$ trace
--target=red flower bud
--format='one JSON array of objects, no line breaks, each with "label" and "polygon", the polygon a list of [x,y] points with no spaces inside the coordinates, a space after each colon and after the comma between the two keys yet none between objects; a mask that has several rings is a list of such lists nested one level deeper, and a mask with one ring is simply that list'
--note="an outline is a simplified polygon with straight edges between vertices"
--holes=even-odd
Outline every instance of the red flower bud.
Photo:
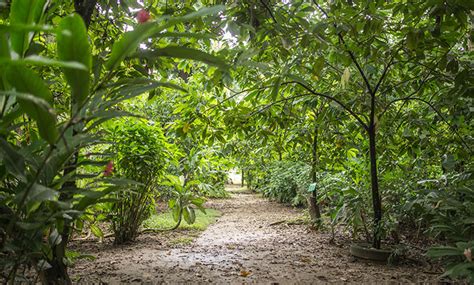
[{"label": "red flower bud", "polygon": [[143,9],[137,13],[137,20],[139,24],[147,22],[150,18],[151,17],[149,12]]},{"label": "red flower bud", "polygon": [[109,161],[107,165],[105,167],[103,174],[105,176],[110,176],[112,174],[113,170],[113,161]]}]

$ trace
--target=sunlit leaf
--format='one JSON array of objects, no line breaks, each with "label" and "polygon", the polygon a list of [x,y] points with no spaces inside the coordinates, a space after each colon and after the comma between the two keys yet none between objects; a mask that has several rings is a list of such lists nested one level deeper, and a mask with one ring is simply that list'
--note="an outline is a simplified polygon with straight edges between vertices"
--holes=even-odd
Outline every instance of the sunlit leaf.
[{"label": "sunlit leaf", "polygon": [[74,14],[62,19],[59,25],[57,35],[57,46],[59,59],[66,62],[78,62],[86,68],[84,70],[63,66],[63,70],[66,78],[72,90],[72,94],[73,104],[81,105],[88,95],[89,94],[90,74],[92,63],[91,49],[89,45],[86,28],[81,16]]},{"label": "sunlit leaf", "polygon": [[148,51],[143,51],[139,53],[135,54],[135,56],[149,59],[153,59],[159,57],[169,57],[194,60],[204,62],[204,63],[218,67],[222,69],[229,69],[229,65],[225,61],[220,58],[196,49],[186,47],[178,46],[167,46],[169,47],[159,48],[154,50]]},{"label": "sunlit leaf", "polygon": [[[47,6],[48,1],[44,0],[15,0],[11,2],[10,15],[10,23],[13,25],[19,24],[28,25],[38,24]],[[13,50],[22,58],[27,51],[34,34],[33,32],[21,30],[13,30],[10,36],[11,38],[11,45]]]}]

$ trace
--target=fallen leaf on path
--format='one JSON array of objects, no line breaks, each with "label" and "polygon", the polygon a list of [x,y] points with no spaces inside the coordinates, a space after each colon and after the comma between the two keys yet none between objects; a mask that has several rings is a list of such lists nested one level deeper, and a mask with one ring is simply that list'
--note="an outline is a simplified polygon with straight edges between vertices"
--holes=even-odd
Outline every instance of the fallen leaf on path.
[{"label": "fallen leaf on path", "polygon": [[247,276],[251,275],[251,272],[243,270],[240,271],[240,276],[245,277],[249,277]]}]

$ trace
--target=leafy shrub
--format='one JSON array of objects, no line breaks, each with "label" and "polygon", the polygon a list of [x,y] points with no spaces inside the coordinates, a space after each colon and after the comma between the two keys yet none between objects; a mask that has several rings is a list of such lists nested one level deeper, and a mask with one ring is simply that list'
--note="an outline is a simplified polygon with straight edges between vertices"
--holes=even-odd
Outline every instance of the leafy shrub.
[{"label": "leafy shrub", "polygon": [[329,216],[331,229],[334,237],[335,231],[335,227],[342,224],[352,232],[353,238],[358,238],[361,233],[368,242],[370,241],[370,234],[368,224],[371,215],[369,201],[369,188],[367,183],[368,179],[364,179],[363,172],[356,171],[358,167],[363,167],[359,160],[354,160],[351,164],[350,172],[346,170],[338,172],[324,172],[318,173],[318,181],[319,201],[327,205],[327,215]]},{"label": "leafy shrub", "polygon": [[445,174],[441,175],[436,179],[428,179],[420,180],[417,184],[418,188],[414,195],[412,195],[404,208],[405,215],[418,217],[419,226],[424,229],[424,233],[431,236],[440,242],[447,243],[449,246],[437,246],[432,248],[428,251],[428,255],[433,258],[442,259],[446,265],[446,271],[443,275],[455,278],[470,278],[472,283],[474,280],[474,265],[471,258],[466,255],[468,250],[471,254],[473,250],[474,230],[474,196],[472,164],[466,166],[460,171],[456,171],[452,168],[448,169],[444,166],[446,170]]},{"label": "leafy shrub", "polygon": [[454,278],[465,278],[474,284],[474,262],[472,253],[474,252],[474,241],[467,242],[458,242],[453,246],[447,246],[435,247],[431,248],[428,252],[428,256],[435,258],[441,258],[445,261],[446,265],[446,272],[441,276],[448,276]]},{"label": "leafy shrub", "polygon": [[306,164],[301,162],[285,161],[276,161],[269,166],[263,178],[261,179],[257,189],[265,196],[283,203],[290,203],[295,206],[305,205],[306,201],[307,192],[310,182],[310,167]]},{"label": "leafy shrub", "polygon": [[115,236],[115,243],[119,244],[127,241],[134,240],[138,234],[139,228],[144,220],[148,218],[154,208],[154,196],[156,188],[166,169],[167,164],[171,160],[170,147],[160,127],[146,122],[139,119],[128,119],[117,122],[110,131],[110,138],[113,143],[111,150],[115,153],[114,164],[116,175],[139,182],[140,184],[133,188],[117,193],[114,197],[118,200],[112,203],[111,210],[111,216],[112,226]]}]

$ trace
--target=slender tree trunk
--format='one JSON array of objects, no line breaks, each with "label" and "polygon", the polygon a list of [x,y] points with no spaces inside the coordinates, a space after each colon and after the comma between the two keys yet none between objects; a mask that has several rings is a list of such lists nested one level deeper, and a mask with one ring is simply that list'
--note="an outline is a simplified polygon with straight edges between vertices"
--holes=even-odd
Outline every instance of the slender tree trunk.
[{"label": "slender tree trunk", "polygon": [[[72,229],[70,222],[64,219],[62,229],[58,229],[62,240],[56,245],[52,247],[52,259],[50,262],[51,267],[40,273],[43,283],[52,284],[72,284],[67,271],[67,266],[64,262],[67,246]],[[59,197],[59,201],[65,201],[70,200],[72,196],[69,191],[73,190],[76,186],[76,181],[66,181],[61,188],[61,193]],[[78,152],[76,151],[71,159],[68,163],[63,173],[64,177],[77,170]]]},{"label": "slender tree trunk", "polygon": [[244,180],[245,178],[245,172],[242,168],[241,181],[241,186],[243,187],[245,184]]},{"label": "slender tree trunk", "polygon": [[[311,173],[310,172],[312,184],[317,182],[317,173],[318,155],[317,151],[318,145],[318,127],[319,126],[315,125],[313,141],[312,146],[312,154]],[[320,220],[321,216],[320,208],[318,202],[317,186],[308,198],[308,202],[309,212],[312,222],[316,223]]]},{"label": "slender tree trunk", "polygon": [[374,211],[373,238],[373,247],[379,249],[381,246],[381,235],[380,231],[382,215],[382,208],[378,182],[377,166],[376,143],[376,135],[375,124],[371,124],[368,129],[369,141],[370,167],[371,180],[372,200],[373,207]]}]

